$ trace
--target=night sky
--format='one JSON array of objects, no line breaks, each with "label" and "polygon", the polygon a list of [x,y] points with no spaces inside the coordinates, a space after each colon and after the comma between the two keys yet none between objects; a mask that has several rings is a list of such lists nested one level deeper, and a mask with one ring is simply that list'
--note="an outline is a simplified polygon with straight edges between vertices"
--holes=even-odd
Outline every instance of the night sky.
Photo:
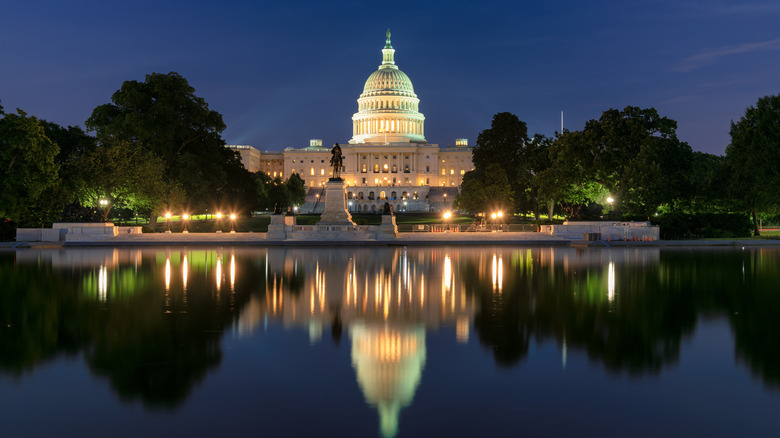
[{"label": "night sky", "polygon": [[351,139],[351,120],[365,81],[380,63],[386,28],[391,28],[396,64],[411,78],[426,120],[426,140],[444,146],[466,137],[472,146],[497,112],[511,111],[528,124],[529,131],[550,135],[559,130],[562,110],[566,129],[577,130],[609,108],[652,107],[678,122],[678,136],[695,150],[722,154],[729,141],[729,125],[762,96],[780,93],[780,0],[716,1],[415,1],[355,2],[303,1],[26,1],[3,1],[0,17],[0,100],[7,113],[18,107],[30,114],[63,125],[83,125],[94,107],[107,102],[124,80],[143,80],[146,73],[175,71],[183,75],[212,108],[222,114],[227,127],[222,135],[229,144],[248,144],[267,151],[308,146],[309,138],[321,138],[326,145]]}]

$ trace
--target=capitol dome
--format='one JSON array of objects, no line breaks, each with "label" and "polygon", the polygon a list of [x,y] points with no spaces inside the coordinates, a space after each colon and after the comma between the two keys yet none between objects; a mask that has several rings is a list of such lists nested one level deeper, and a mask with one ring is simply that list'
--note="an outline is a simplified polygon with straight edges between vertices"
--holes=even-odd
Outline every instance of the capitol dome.
[{"label": "capitol dome", "polygon": [[394,50],[391,44],[390,32],[388,29],[386,44],[382,50],[383,62],[376,71],[369,76],[365,83],[363,91],[358,100],[358,113],[353,114],[353,137],[350,143],[381,143],[410,142],[425,143],[424,130],[424,116],[418,110],[419,101],[409,78],[394,62]]}]

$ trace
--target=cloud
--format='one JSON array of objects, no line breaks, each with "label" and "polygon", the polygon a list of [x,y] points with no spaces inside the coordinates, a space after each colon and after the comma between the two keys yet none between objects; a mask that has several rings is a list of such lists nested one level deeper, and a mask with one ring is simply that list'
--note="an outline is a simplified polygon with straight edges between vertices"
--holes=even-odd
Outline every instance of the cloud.
[{"label": "cloud", "polygon": [[725,46],[714,50],[689,57],[684,59],[670,70],[675,71],[686,72],[697,69],[709,64],[715,63],[721,58],[729,56],[764,51],[780,50],[780,38],[761,42]]}]

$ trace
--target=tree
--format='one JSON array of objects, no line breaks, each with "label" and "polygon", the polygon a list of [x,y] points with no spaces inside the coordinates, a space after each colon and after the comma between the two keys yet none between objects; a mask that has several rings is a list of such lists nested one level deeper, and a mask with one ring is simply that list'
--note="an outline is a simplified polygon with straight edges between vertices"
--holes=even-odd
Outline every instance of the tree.
[{"label": "tree", "polygon": [[737,123],[731,122],[731,143],[726,149],[727,162],[732,172],[731,187],[734,195],[744,208],[752,214],[754,225],[754,236],[760,235],[758,220],[758,211],[776,211],[780,205],[780,163],[777,158],[780,154],[780,95],[760,97],[755,107],[749,107],[742,118]]},{"label": "tree", "polygon": [[293,205],[299,205],[305,203],[306,189],[305,182],[297,173],[292,173],[288,178],[285,184],[290,195],[290,203]]},{"label": "tree", "polygon": [[0,106],[0,188],[0,217],[18,221],[27,210],[40,196],[44,191],[52,187],[57,181],[59,166],[55,161],[59,148],[45,134],[42,124],[37,118],[30,116],[18,109],[16,114],[4,114]]},{"label": "tree", "polygon": [[72,165],[75,160],[94,149],[97,145],[96,139],[90,136],[77,126],[70,126],[66,128],[51,122],[40,120],[46,136],[59,147],[59,151],[55,158],[55,163],[60,166],[57,181],[48,189],[43,192],[27,210],[24,214],[22,221],[41,225],[58,221],[62,219],[62,214],[66,206],[74,202],[78,196],[76,188],[77,181],[81,178],[81,169]]},{"label": "tree", "polygon": [[460,192],[455,201],[456,208],[466,211],[472,214],[483,213],[493,210],[507,211],[508,207],[512,205],[513,198],[509,180],[503,169],[498,164],[490,164],[484,169],[477,169],[465,173]]},{"label": "tree", "polygon": [[518,178],[518,174],[527,167],[526,146],[529,141],[527,129],[527,125],[514,114],[504,112],[495,114],[492,120],[490,128],[482,131],[478,136],[476,144],[472,152],[472,159],[476,170],[485,170],[492,164],[497,165],[503,170],[503,174],[508,177],[511,189],[513,195],[523,192],[524,188],[520,184],[523,178]]},{"label": "tree", "polygon": [[567,178],[573,186],[584,186],[593,181],[605,187],[615,200],[615,208],[619,212],[649,216],[663,203],[670,203],[680,196],[689,192],[687,175],[692,158],[692,150],[687,144],[679,141],[676,136],[676,121],[660,116],[654,108],[644,109],[629,106],[622,111],[611,109],[604,112],[599,120],[589,120],[581,132],[566,132],[556,141],[552,151],[553,173],[559,178],[566,172],[573,173]]},{"label": "tree", "polygon": [[[163,182],[164,164],[160,158],[148,150],[123,141],[112,141],[100,145],[92,151],[77,158],[70,166],[79,170],[76,186],[76,190],[84,204],[98,207],[105,219],[113,207],[127,207],[137,209],[148,209],[160,204],[168,193]],[[100,204],[101,199],[108,202],[104,205]]]},{"label": "tree", "polygon": [[[185,79],[176,72],[166,74],[154,73],[147,75],[144,82],[126,81],[119,90],[112,95],[112,103],[97,106],[86,123],[88,129],[96,132],[99,139],[112,138],[129,142],[147,148],[162,159],[166,170],[166,178],[170,184],[178,184],[186,194],[186,203],[192,208],[204,210],[224,202],[223,196],[232,192],[228,177],[233,173],[242,171],[243,167],[234,152],[226,148],[220,134],[226,127],[219,112],[210,110],[204,99],[195,95],[194,90]],[[157,216],[155,211],[151,216],[154,220]]]}]

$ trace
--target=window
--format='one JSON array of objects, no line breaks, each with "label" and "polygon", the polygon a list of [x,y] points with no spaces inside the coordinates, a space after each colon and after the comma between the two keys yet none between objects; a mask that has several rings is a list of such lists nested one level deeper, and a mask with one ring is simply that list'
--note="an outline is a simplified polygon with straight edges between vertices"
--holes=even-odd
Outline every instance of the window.
[{"label": "window", "polygon": [[363,200],[364,198],[364,194],[363,192],[359,192],[358,194],[358,198],[359,200]]},{"label": "window", "polygon": [[310,175],[313,175],[311,176],[315,175],[315,171],[313,167],[311,167],[310,170]]},{"label": "window", "polygon": [[391,200],[396,200],[397,194],[395,191],[393,191],[390,196],[391,198]]},{"label": "window", "polygon": [[441,174],[444,175],[446,175],[446,169],[444,168],[441,169]]},{"label": "window", "polygon": [[408,198],[408,193],[405,191],[403,191],[401,196],[402,200],[407,200]]},{"label": "window", "polygon": [[363,164],[361,169],[361,173],[367,173],[367,165],[365,164]]},{"label": "window", "polygon": [[461,175],[464,175],[465,174],[465,170],[463,169],[461,169],[460,172]]},{"label": "window", "polygon": [[418,192],[416,191],[414,191],[413,194],[413,200],[418,200],[419,198]]},{"label": "window", "polygon": [[353,199],[353,197],[354,197],[352,192],[348,192],[347,194],[347,198],[349,199]]},{"label": "window", "polygon": [[397,159],[397,156],[395,155],[393,155],[393,159]]},{"label": "window", "polygon": [[324,175],[324,169],[321,169],[321,175]]},{"label": "window", "polygon": [[372,172],[376,173],[379,173],[379,164],[375,164],[374,167],[374,171]]},{"label": "window", "polygon": [[382,173],[388,173],[388,164],[384,164],[382,169]]},{"label": "window", "polygon": [[379,160],[377,159],[379,159],[379,155],[375,155],[375,159]]},{"label": "window", "polygon": [[314,163],[314,160],[311,160],[311,163]]},{"label": "window", "polygon": [[375,199],[375,195],[373,191],[370,191],[368,195],[368,199],[370,200],[374,200]]},{"label": "window", "polygon": [[[366,178],[362,178],[362,184],[364,184],[365,186],[366,182]],[[362,196],[362,192],[361,195]],[[362,199],[362,197],[360,198]]]},{"label": "window", "polygon": [[454,175],[454,169],[450,169],[450,175]]},{"label": "window", "polygon": [[408,163],[407,165],[405,165],[404,169],[404,173],[408,173],[410,172]]},{"label": "window", "polygon": [[391,169],[392,174],[393,173],[397,173],[397,165],[393,165]]},{"label": "window", "polygon": [[426,178],[426,185],[430,185],[430,178]]},{"label": "window", "polygon": [[426,167],[426,172],[430,172],[430,167],[428,164]]},{"label": "window", "polygon": [[385,200],[387,199],[386,194],[386,192],[382,191],[381,190],[379,197],[380,200]]}]

